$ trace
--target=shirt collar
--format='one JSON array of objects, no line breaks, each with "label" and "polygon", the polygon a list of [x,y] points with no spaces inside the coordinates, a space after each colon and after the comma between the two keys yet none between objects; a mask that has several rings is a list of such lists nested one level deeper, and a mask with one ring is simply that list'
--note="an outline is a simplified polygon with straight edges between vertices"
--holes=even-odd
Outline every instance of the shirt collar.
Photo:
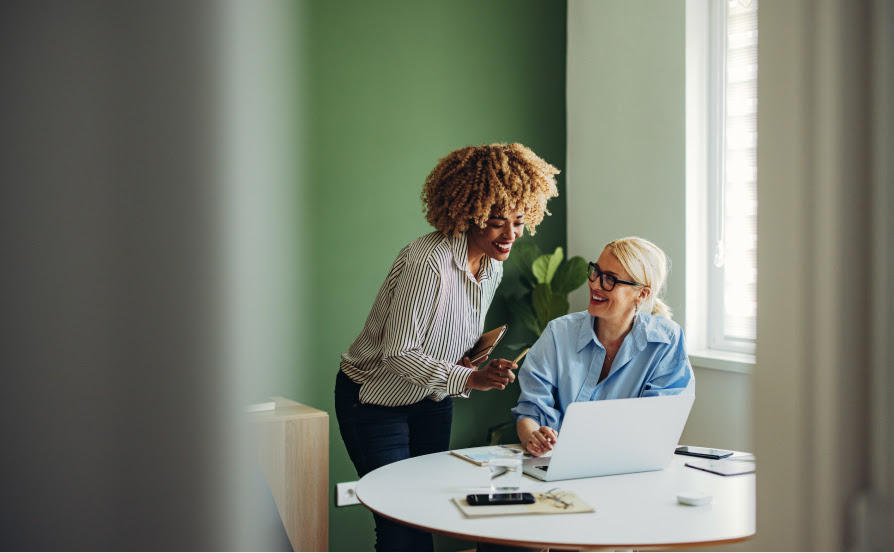
[{"label": "shirt collar", "polygon": [[[468,233],[462,233],[455,236],[448,236],[455,264],[460,271],[464,272],[468,272]],[[492,278],[494,269],[493,261],[488,256],[484,256],[483,265],[481,272],[481,281]]]},{"label": "shirt collar", "polygon": [[[634,326],[629,335],[634,341],[637,351],[642,350],[648,342],[672,343],[672,330],[659,319],[651,315],[640,313],[636,318]],[[601,346],[597,339],[593,328],[595,316],[589,315],[581,320],[576,347],[578,353],[591,342]]]},{"label": "shirt collar", "polygon": [[586,347],[591,342],[598,343],[593,326],[595,317],[588,314],[588,316],[581,319],[576,347],[578,353]]}]

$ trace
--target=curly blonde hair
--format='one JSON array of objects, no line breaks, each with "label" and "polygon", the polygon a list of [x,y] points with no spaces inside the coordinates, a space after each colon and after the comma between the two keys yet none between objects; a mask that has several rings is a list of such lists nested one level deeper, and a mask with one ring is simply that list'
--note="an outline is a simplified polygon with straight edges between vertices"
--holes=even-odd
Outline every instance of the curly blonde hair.
[{"label": "curly blonde hair", "polygon": [[524,209],[524,224],[531,234],[535,234],[536,227],[548,212],[545,206],[549,198],[558,196],[555,176],[561,171],[539,157],[531,150],[519,143],[507,144],[496,143],[491,145],[469,146],[455,150],[440,160],[426,179],[421,196],[426,219],[435,228],[446,235],[457,235],[467,231],[473,224],[483,228],[490,217],[492,208],[503,210]]}]

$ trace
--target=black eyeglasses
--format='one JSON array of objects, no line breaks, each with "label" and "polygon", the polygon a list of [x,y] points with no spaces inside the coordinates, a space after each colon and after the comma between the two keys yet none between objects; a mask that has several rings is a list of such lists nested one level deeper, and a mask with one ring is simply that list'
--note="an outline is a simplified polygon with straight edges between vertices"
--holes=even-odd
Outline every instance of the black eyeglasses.
[{"label": "black eyeglasses", "polygon": [[622,280],[617,278],[612,275],[605,273],[599,268],[597,264],[593,262],[589,262],[588,267],[588,277],[591,282],[595,282],[599,278],[601,282],[601,286],[606,291],[612,291],[617,283],[634,286],[638,286],[638,284],[634,282]]}]

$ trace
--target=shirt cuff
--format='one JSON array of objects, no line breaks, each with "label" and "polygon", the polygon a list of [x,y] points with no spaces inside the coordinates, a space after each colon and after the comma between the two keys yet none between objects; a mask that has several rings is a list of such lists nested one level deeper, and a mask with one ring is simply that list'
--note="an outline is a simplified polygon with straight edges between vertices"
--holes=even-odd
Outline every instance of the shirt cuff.
[{"label": "shirt cuff", "polygon": [[447,393],[452,396],[460,396],[468,397],[468,395],[471,390],[465,386],[471,373],[475,371],[475,369],[470,368],[459,365],[454,365],[448,375],[447,384]]},{"label": "shirt cuff", "polygon": [[544,423],[544,416],[539,410],[530,406],[520,404],[511,410],[511,413],[514,417],[517,423],[523,418],[528,418],[534,420],[538,425],[538,427],[543,426],[550,426]]}]

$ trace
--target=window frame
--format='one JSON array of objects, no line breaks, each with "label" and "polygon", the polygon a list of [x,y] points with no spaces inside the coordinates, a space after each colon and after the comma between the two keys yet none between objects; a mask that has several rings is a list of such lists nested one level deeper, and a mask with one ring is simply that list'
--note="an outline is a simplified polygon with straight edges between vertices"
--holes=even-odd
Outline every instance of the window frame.
[{"label": "window frame", "polygon": [[726,58],[728,43],[727,0],[686,0],[686,194],[686,239],[687,247],[686,332],[695,351],[754,355],[755,340],[727,336],[724,329],[724,269],[714,265],[714,257],[723,211],[726,168]]}]

